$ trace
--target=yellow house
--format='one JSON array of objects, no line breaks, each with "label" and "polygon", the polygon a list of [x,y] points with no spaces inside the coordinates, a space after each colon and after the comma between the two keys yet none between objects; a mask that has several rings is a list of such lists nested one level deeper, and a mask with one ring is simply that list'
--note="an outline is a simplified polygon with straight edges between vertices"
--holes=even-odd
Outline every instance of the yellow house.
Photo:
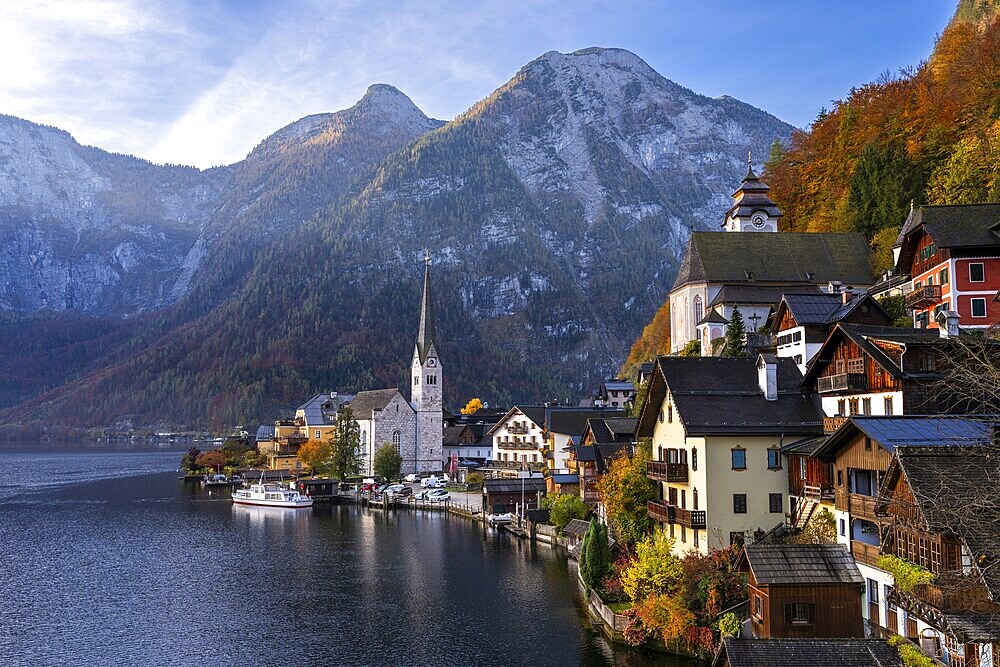
[{"label": "yellow house", "polygon": [[335,392],[318,394],[297,408],[294,419],[275,421],[273,438],[257,442],[258,450],[267,457],[267,464],[270,469],[296,471],[302,470],[303,466],[297,455],[299,447],[308,440],[328,440],[336,434],[336,419],[339,408],[354,397],[349,395],[341,396]]},{"label": "yellow house", "polygon": [[763,354],[757,358],[659,357],[650,382],[648,397],[638,421],[637,436],[651,438],[653,460],[647,465],[647,475],[657,483],[657,498],[648,504],[649,515],[675,539],[674,551],[679,554],[692,550],[707,554],[784,524],[788,493],[788,475],[783,469],[781,446],[799,438],[823,434],[823,414],[816,404],[800,392],[801,374],[793,360]]}]

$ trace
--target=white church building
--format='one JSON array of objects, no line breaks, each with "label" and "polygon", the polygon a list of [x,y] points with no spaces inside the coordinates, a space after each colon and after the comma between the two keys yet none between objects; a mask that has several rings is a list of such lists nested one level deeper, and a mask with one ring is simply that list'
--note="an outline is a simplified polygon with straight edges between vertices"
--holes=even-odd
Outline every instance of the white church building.
[{"label": "white church building", "polygon": [[434,323],[430,284],[430,257],[425,254],[425,269],[419,327],[411,364],[411,400],[407,401],[399,388],[360,391],[350,403],[360,433],[361,467],[364,474],[373,474],[374,453],[385,444],[393,445],[402,458],[402,470],[403,474],[441,471],[442,465],[443,429],[442,394],[442,368],[434,340]]}]

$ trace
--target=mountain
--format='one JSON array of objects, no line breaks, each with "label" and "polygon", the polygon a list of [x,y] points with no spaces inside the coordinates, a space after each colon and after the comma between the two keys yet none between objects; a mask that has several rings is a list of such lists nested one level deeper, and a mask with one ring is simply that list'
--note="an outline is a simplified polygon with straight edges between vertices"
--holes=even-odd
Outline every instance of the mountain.
[{"label": "mountain", "polygon": [[[494,402],[574,397],[617,368],[630,341],[665,298],[690,229],[713,228],[721,222],[732,189],[743,175],[747,151],[762,155],[775,139],[787,140],[792,128],[774,117],[731,98],[707,99],[662,77],[635,55],[618,49],[589,49],[570,54],[548,53],[525,66],[513,79],[454,121],[443,125],[417,115],[395,90],[376,86],[365,98],[392,100],[416,122],[387,133],[402,146],[343,171],[334,152],[346,146],[377,146],[370,157],[392,144],[369,127],[352,145],[327,140],[338,135],[325,117],[309,117],[277,132],[231,171],[230,180],[199,239],[216,254],[191,273],[189,290],[174,306],[147,317],[143,345],[125,340],[104,365],[4,412],[0,418],[19,423],[38,421],[98,425],[128,417],[136,423],[190,423],[216,426],[269,418],[314,390],[351,390],[404,383],[415,329],[423,251],[430,249],[447,402],[455,404],[475,394]],[[343,187],[336,192],[319,190],[334,180]]]}]

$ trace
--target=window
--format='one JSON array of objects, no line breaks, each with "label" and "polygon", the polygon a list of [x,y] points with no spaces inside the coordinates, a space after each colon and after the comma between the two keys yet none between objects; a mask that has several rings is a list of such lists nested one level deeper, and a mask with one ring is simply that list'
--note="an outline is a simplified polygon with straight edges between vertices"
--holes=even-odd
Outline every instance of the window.
[{"label": "window", "polygon": [[747,514],[747,494],[733,494],[733,508],[734,514]]},{"label": "window", "polygon": [[767,467],[771,470],[781,470],[781,459],[780,450],[776,447],[772,447],[767,450]]},{"label": "window", "polygon": [[893,416],[893,398],[890,396],[884,398],[884,414],[888,416]]},{"label": "window", "polygon": [[769,513],[782,513],[782,493],[769,493]]},{"label": "window", "polygon": [[815,604],[811,603],[793,603],[784,605],[785,618],[785,622],[791,624],[809,624],[815,622]]},{"label": "window", "polygon": [[759,619],[763,619],[763,609],[762,598],[758,595],[754,594],[754,615]]},{"label": "window", "polygon": [[680,506],[682,509],[686,509],[686,491],[685,489],[681,489],[680,494],[681,492],[681,499]]},{"label": "window", "polygon": [[695,324],[699,323],[702,319],[704,314],[703,309],[703,301],[700,295],[696,295],[693,300],[694,310],[694,322]]},{"label": "window", "polygon": [[837,403],[837,416],[844,416],[846,413],[846,399],[839,399]]},{"label": "window", "polygon": [[847,373],[864,373],[864,358],[857,358],[855,359],[851,359],[847,361]]},{"label": "window", "polygon": [[855,398],[851,398],[848,402],[849,408],[849,415],[855,415],[859,413],[859,399]]},{"label": "window", "polygon": [[746,470],[746,450],[741,447],[731,449],[731,461],[733,470]]},{"label": "window", "polygon": [[427,378],[427,384],[430,385],[436,385],[436,375],[428,375]]},{"label": "window", "polygon": [[695,548],[699,548],[699,532],[696,528],[693,531],[693,543]]},{"label": "window", "polygon": [[413,382],[414,386],[418,386],[419,384],[419,376],[415,375],[413,378]]},{"label": "window", "polygon": [[987,314],[986,305],[986,298],[971,298],[971,305],[972,317],[981,318],[985,318]]},{"label": "window", "polygon": [[871,604],[879,604],[879,583],[873,579],[867,579],[868,597],[868,602]]},{"label": "window", "polygon": [[672,403],[668,405],[668,423],[672,423],[673,411],[672,407]]},{"label": "window", "polygon": [[949,280],[949,271],[948,267],[944,267],[938,274],[939,282],[942,286],[948,284]]},{"label": "window", "polygon": [[664,422],[664,412],[662,409],[659,411],[658,418],[659,422],[662,423]]},{"label": "window", "polygon": [[321,430],[317,429],[314,433],[315,435],[315,439],[318,440],[321,438]]},{"label": "window", "polygon": [[699,500],[698,491],[696,487],[694,490],[693,488],[693,509],[698,511],[699,507]]},{"label": "window", "polygon": [[682,523],[680,530],[681,537],[681,541],[682,543],[686,543],[686,528]]},{"label": "window", "polygon": [[928,277],[926,282],[927,286],[933,286],[934,284],[934,276],[932,275]]},{"label": "window", "polygon": [[398,430],[393,432],[392,437],[392,444],[396,452],[400,454],[401,442],[401,434]]},{"label": "window", "polygon": [[671,539],[675,539],[675,524],[670,524],[669,527],[669,534]]},{"label": "window", "polygon": [[697,471],[698,467],[698,463],[697,450],[696,448],[692,448],[691,453],[691,464],[692,470]]},{"label": "window", "polygon": [[862,401],[862,413],[865,415],[872,415],[871,398],[863,398]]},{"label": "window", "polygon": [[839,530],[840,536],[846,536],[846,522],[844,518],[840,518],[839,521]]},{"label": "window", "polygon": [[843,470],[838,468],[837,473],[837,483],[836,481],[837,486],[843,486]]},{"label": "window", "polygon": [[799,467],[800,479],[805,480],[807,479],[807,461],[805,456],[801,456],[799,459]]},{"label": "window", "polygon": [[798,355],[794,355],[793,359],[796,364],[801,365],[803,359],[803,355],[799,354]]},{"label": "window", "polygon": [[980,262],[969,264],[969,278],[970,282],[985,282],[984,264]]},{"label": "window", "polygon": [[865,451],[872,451],[872,441],[870,437],[865,437],[864,442],[864,447]]}]

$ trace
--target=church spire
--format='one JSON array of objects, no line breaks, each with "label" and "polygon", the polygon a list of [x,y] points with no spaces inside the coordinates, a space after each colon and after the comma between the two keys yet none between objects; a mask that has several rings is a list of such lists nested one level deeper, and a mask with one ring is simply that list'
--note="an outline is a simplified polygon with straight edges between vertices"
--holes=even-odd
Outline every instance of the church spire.
[{"label": "church spire", "polygon": [[434,324],[429,275],[430,263],[429,251],[425,250],[425,269],[421,308],[420,321],[416,345],[421,364],[425,362],[430,351],[434,344]]}]

